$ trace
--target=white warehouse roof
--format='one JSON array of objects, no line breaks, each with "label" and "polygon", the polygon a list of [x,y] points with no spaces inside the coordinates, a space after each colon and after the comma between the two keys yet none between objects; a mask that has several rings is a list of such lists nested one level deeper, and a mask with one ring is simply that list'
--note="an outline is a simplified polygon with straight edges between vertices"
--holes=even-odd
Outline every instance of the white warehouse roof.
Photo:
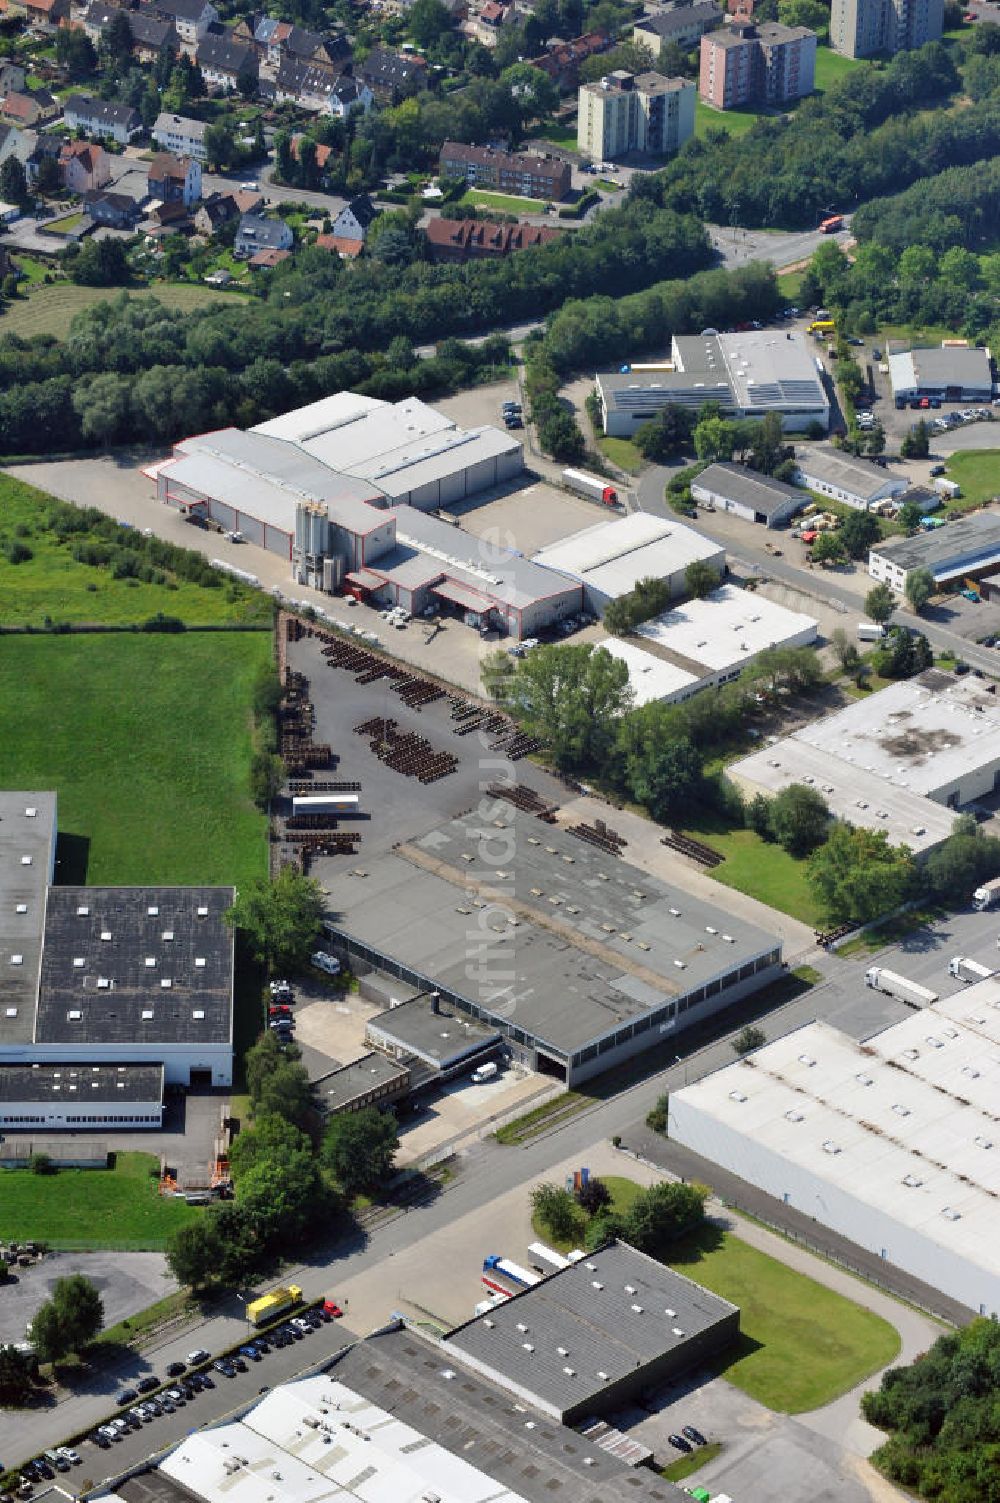
[{"label": "white warehouse roof", "polygon": [[639,634],[651,643],[714,674],[742,667],[767,648],[790,645],[806,645],[816,639],[817,621],[810,616],[792,611],[754,592],[725,584],[705,598],[688,600],[638,627]]},{"label": "white warehouse roof", "polygon": [[390,405],[383,400],[346,391],[340,391],[309,404],[292,410],[255,426],[249,431],[295,443],[300,443]]},{"label": "white warehouse roof", "polygon": [[694,691],[700,682],[695,674],[631,642],[614,637],[609,637],[596,644],[627,665],[635,705],[641,706],[654,701],[668,701]]},{"label": "white warehouse roof", "polygon": [[724,551],[721,546],[680,523],[638,512],[627,516],[601,522],[546,547],[534,556],[534,562],[572,576],[610,599],[626,594],[642,579],[652,577],[665,579],[682,572],[691,562],[722,560]]},{"label": "white warehouse roof", "polygon": [[1000,1134],[995,1113],[1000,1086],[1000,980],[987,980],[924,1009],[860,1044],[822,1022],[810,1024],[670,1097],[670,1137],[908,1271],[966,1306],[1000,1311]]}]

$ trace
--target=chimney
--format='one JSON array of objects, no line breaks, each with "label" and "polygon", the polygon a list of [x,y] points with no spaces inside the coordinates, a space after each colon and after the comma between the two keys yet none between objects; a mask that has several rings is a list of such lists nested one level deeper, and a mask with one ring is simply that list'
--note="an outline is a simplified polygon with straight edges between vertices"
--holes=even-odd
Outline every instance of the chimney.
[{"label": "chimney", "polygon": [[440,994],[436,989],[430,993],[430,1001],[431,1011],[433,1015],[439,1015],[440,1011]]}]

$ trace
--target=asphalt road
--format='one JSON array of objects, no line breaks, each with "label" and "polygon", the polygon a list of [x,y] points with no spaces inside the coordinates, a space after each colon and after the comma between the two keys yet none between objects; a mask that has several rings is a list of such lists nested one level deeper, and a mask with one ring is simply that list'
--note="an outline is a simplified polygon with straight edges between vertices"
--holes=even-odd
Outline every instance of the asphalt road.
[{"label": "asphalt road", "polygon": [[823,235],[818,230],[785,233],[708,224],[706,228],[723,265],[730,269],[756,260],[769,262],[778,267],[790,266],[809,258],[820,244],[830,239],[841,246],[851,238],[849,227],[834,236]]}]

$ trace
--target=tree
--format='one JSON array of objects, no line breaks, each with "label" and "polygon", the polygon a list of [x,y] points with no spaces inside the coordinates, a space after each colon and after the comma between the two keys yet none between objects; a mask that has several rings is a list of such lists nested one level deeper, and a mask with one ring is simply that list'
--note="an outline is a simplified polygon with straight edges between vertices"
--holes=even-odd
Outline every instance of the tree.
[{"label": "tree", "polygon": [[264,1248],[293,1247],[328,1210],[325,1190],[311,1149],[307,1147],[263,1158],[236,1179],[236,1204]]},{"label": "tree", "polygon": [[49,1300],[40,1307],[33,1318],[31,1341],[41,1361],[54,1362],[72,1353],[80,1353],[97,1336],[103,1325],[104,1313],[103,1302],[97,1289],[91,1280],[80,1274],[72,1274],[56,1280]]},{"label": "tree", "polygon": [[250,785],[251,795],[258,808],[265,810],[280,791],[285,781],[285,765],[281,757],[274,753],[261,749],[253,753],[250,770]]},{"label": "tree", "polygon": [[675,819],[688,809],[700,790],[702,778],[702,757],[689,738],[677,735],[667,706],[654,702],[634,711],[621,721],[618,746],[619,756],[622,760],[624,781],[630,795],[650,812],[656,821],[665,822]]},{"label": "tree", "polygon": [[671,458],[684,451],[690,443],[694,424],[694,415],[690,410],[668,403],[654,419],[641,425],[634,436],[635,445],[646,459],[657,462]]},{"label": "tree", "polygon": [[341,1113],[333,1117],[326,1129],[319,1151],[322,1162],[335,1176],[345,1195],[352,1197],[360,1191],[377,1187],[391,1175],[399,1142],[396,1120],[392,1112],[383,1112],[375,1107],[367,1107],[358,1111]]},{"label": "tree", "polygon": [[772,475],[777,467],[792,452],[787,450],[783,440],[782,420],[780,414],[770,411],[762,420],[754,425],[750,459],[752,467],[763,474]]},{"label": "tree", "polygon": [[830,530],[819,533],[811,546],[811,560],[824,566],[830,563],[840,563],[845,560],[846,552],[844,546],[836,532]]},{"label": "tree", "polygon": [[125,434],[129,410],[129,384],[126,378],[109,372],[79,383],[72,393],[72,405],[80,420],[80,429],[85,440],[109,444]]},{"label": "tree", "polygon": [[704,1187],[685,1183],[661,1182],[639,1192],[624,1218],[624,1238],[639,1250],[652,1256],[662,1258],[672,1243],[704,1222],[704,1206],[709,1192]]},{"label": "tree", "polygon": [[732,1041],[732,1048],[737,1055],[742,1057],[764,1046],[766,1042],[766,1036],[760,1028],[747,1023]]},{"label": "tree", "polygon": [[237,90],[244,100],[251,100],[257,97],[259,86],[259,74],[256,60],[252,54],[248,54],[241,64],[237,74]]},{"label": "tree", "polygon": [[519,662],[515,673],[508,683],[507,709],[529,733],[546,743],[559,767],[568,769],[599,765],[613,744],[617,723],[632,701],[627,666],[604,649],[589,644],[540,646]]},{"label": "tree", "polygon": [[894,593],[889,586],[884,583],[879,583],[868,592],[865,599],[865,613],[876,624],[885,626],[888,622],[896,607],[896,601]]},{"label": "tree", "polygon": [[806,856],[824,841],[828,832],[830,812],[822,796],[813,789],[803,784],[791,784],[771,799],[769,810],[769,826],[775,840],[792,856]]},{"label": "tree", "polygon": [[572,1194],[563,1187],[552,1183],[541,1183],[532,1192],[531,1198],[533,1213],[537,1219],[557,1242],[571,1242],[576,1240],[581,1230],[579,1210]]},{"label": "tree", "polygon": [[872,512],[852,511],[843,521],[838,533],[839,538],[851,559],[862,559],[867,555],[871,546],[878,541],[881,535],[878,519]]},{"label": "tree", "polygon": [[28,1354],[18,1350],[15,1345],[0,1345],[0,1403],[12,1406],[19,1406],[25,1404],[31,1396],[34,1376],[33,1365]]},{"label": "tree", "polygon": [[92,74],[97,66],[97,54],[85,32],[79,27],[66,28],[62,27],[56,32],[55,49],[57,62],[66,69],[69,79],[75,82]]},{"label": "tree", "polygon": [[926,458],[930,451],[930,429],[926,421],[921,418],[902,439],[900,447],[901,456],[906,459],[915,458]]},{"label": "tree", "polygon": [[130,278],[125,245],[120,240],[110,239],[99,240],[86,239],[70,264],[70,274],[75,282],[82,285],[97,286],[123,285]]},{"label": "tree", "polygon": [[830,20],[830,12],[821,0],[778,0],[778,16],[782,24],[797,27],[802,26],[818,33],[828,32]]},{"label": "tree", "polygon": [[696,455],[700,460],[711,461],[730,461],[735,447],[736,433],[735,424],[719,416],[703,416],[695,427],[693,436]]},{"label": "tree", "polygon": [[652,577],[648,577],[638,581],[631,591],[610,601],[605,611],[604,624],[608,631],[617,634],[624,634],[642,622],[650,619],[666,610],[670,602],[670,586],[667,580]]},{"label": "tree", "polygon": [[920,614],[936,591],[936,584],[933,576],[928,568],[922,567],[911,571],[907,574],[904,587],[904,592],[908,602],[916,614]]},{"label": "tree", "polygon": [[324,900],[318,883],[285,865],[274,880],[255,879],[246,884],[237,894],[235,902],[225,915],[226,921],[242,934],[254,959],[266,965],[270,972],[300,968],[306,964],[322,931]]},{"label": "tree", "polygon": [[21,162],[14,156],[8,156],[0,165],[0,197],[5,202],[15,204],[22,209],[28,202],[30,197],[24,168]]},{"label": "tree", "polygon": [[833,924],[868,922],[898,908],[918,892],[920,879],[912,854],[906,846],[892,847],[884,830],[874,831],[835,820],[824,844],[813,853],[808,865],[808,881],[828,921]]},{"label": "tree", "polygon": [[254,1113],[278,1115],[293,1123],[305,1123],[315,1105],[313,1089],[305,1067],[293,1060],[282,1059],[260,1082],[255,1092],[251,1092],[251,1103]]},{"label": "tree", "polygon": [[230,1153],[230,1163],[233,1176],[237,1180],[261,1163],[299,1153],[311,1151],[311,1143],[307,1135],[282,1115],[264,1113],[255,1119],[253,1128],[240,1132],[233,1141]]},{"label": "tree", "polygon": [[1000,874],[1000,841],[996,837],[984,836],[974,819],[964,817],[957,822],[952,834],[929,854],[924,864],[923,875],[926,888],[936,898],[953,902],[963,896],[968,897],[976,887]]},{"label": "tree", "polygon": [[887,678],[900,679],[908,678],[932,665],[933,655],[926,637],[922,633],[912,632],[901,626],[893,626],[888,629],[873,659],[874,666],[880,675]]},{"label": "tree", "polygon": [[574,1194],[577,1204],[590,1216],[596,1215],[612,1203],[612,1196],[605,1183],[595,1176],[590,1176],[585,1183],[581,1183]]},{"label": "tree", "polygon": [[134,41],[131,26],[126,9],[116,9],[111,12],[109,21],[102,31],[100,41],[100,48],[104,67],[119,74],[125,72],[131,64]]},{"label": "tree", "polygon": [[222,1247],[215,1214],[206,1214],[181,1226],[174,1232],[167,1247],[166,1258],[171,1271],[179,1284],[191,1287],[195,1292],[203,1291],[222,1280]]},{"label": "tree", "polygon": [[236,154],[235,133],[230,122],[223,120],[210,123],[206,126],[203,142],[209,168],[217,171],[227,171],[233,164]]},{"label": "tree", "polygon": [[557,85],[544,71],[526,62],[517,62],[504,70],[500,76],[500,84],[509,89],[517,103],[523,122],[542,119],[555,113],[559,105],[559,93]]},{"label": "tree", "polygon": [[706,597],[719,587],[719,577],[715,569],[703,560],[694,560],[685,568],[685,586],[687,591],[693,598],[701,599]]},{"label": "tree", "polygon": [[919,530],[924,513],[918,504],[910,500],[902,505],[897,516],[897,520],[907,535],[913,535]]},{"label": "tree", "polygon": [[845,672],[851,672],[856,666],[859,660],[859,653],[856,645],[851,639],[843,628],[838,627],[831,633],[830,642],[841,668]]},{"label": "tree", "polygon": [[452,17],[447,7],[438,0],[415,0],[408,13],[409,33],[420,49],[432,49],[452,28]]}]

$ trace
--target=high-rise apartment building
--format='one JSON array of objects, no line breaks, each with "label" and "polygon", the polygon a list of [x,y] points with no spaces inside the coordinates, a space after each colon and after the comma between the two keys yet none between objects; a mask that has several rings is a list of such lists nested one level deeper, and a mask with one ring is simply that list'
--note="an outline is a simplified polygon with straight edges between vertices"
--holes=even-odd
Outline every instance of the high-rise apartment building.
[{"label": "high-rise apartment building", "polygon": [[694,132],[696,90],[693,84],[681,78],[667,78],[654,72],[636,75],[620,70],[583,86],[578,91],[578,151],[595,161],[611,159],[636,151],[659,155],[673,154]]},{"label": "high-rise apartment building", "polygon": [[882,53],[891,54],[918,48],[941,37],[943,26],[943,0],[832,0],[830,35],[831,46],[840,53],[853,57],[866,57]]},{"label": "high-rise apartment building", "polygon": [[771,22],[758,24],[739,23],[703,36],[700,47],[699,93],[704,101],[722,110],[753,104],[781,105],[803,97],[813,91],[817,39],[815,33],[803,27],[791,27]]}]

